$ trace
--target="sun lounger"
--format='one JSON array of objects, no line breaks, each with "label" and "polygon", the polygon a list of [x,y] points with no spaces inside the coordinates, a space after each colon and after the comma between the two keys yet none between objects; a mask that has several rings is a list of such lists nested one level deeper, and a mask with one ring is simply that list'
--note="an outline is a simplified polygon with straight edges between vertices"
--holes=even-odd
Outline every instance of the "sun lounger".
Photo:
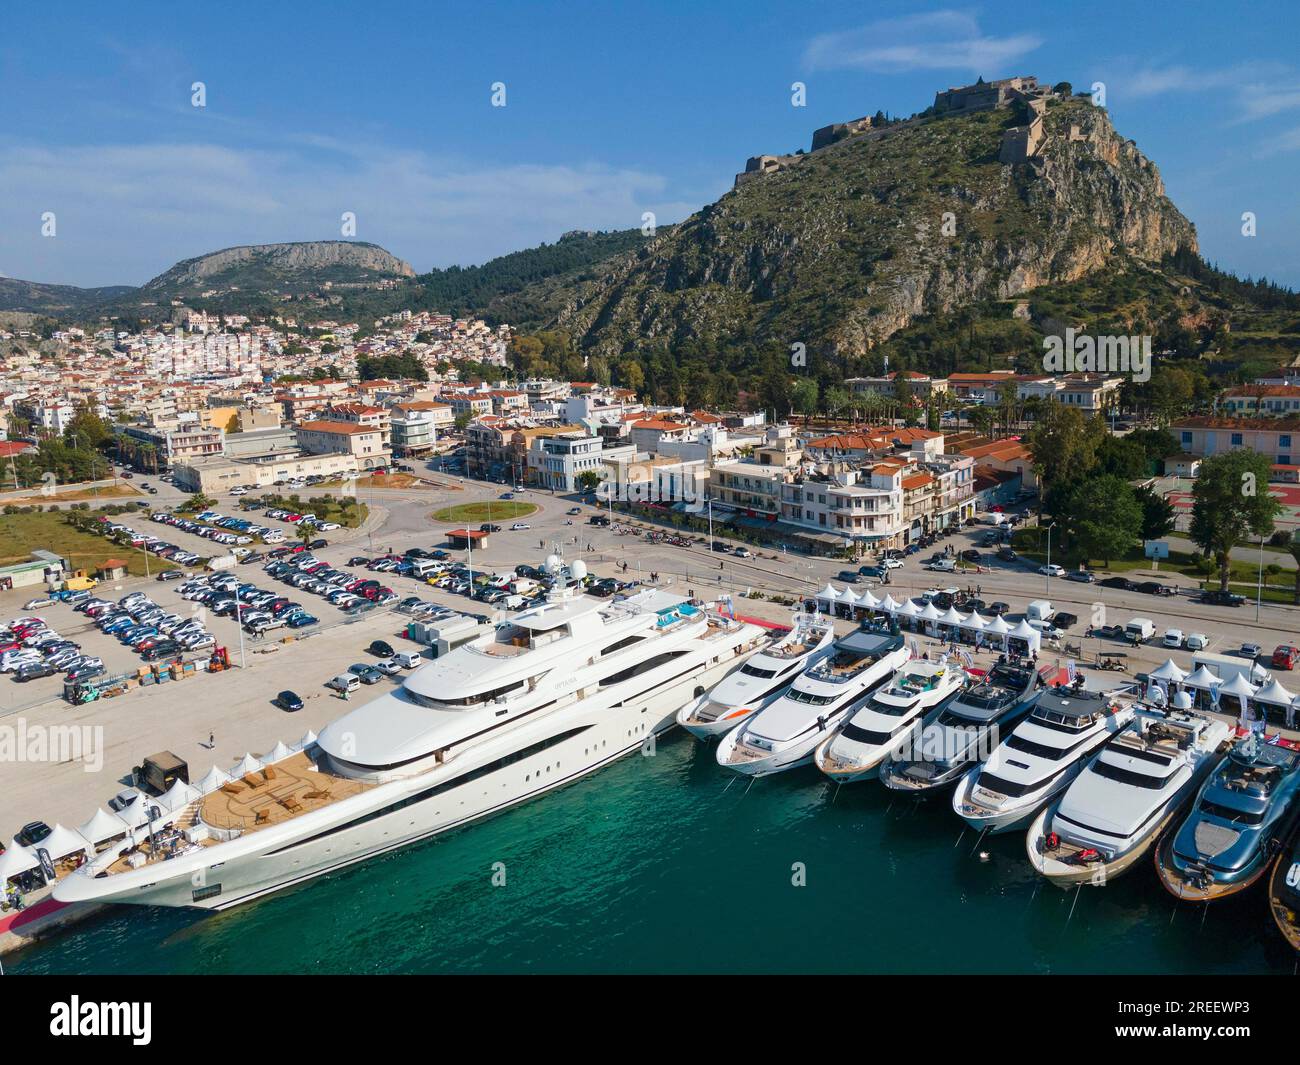
[{"label": "sun lounger", "polygon": [[255,824],[260,824],[269,821],[270,813],[270,807],[264,807],[255,811]]},{"label": "sun lounger", "polygon": [[222,785],[220,790],[225,793],[231,795],[236,795],[240,794],[240,789],[237,783],[229,782]]},{"label": "sun lounger", "polygon": [[290,795],[279,800],[282,806],[291,812],[297,812],[302,808],[301,804],[294,796]]},{"label": "sun lounger", "polygon": [[250,789],[255,789],[263,782],[256,778],[255,774],[250,773],[241,778],[242,782]]}]

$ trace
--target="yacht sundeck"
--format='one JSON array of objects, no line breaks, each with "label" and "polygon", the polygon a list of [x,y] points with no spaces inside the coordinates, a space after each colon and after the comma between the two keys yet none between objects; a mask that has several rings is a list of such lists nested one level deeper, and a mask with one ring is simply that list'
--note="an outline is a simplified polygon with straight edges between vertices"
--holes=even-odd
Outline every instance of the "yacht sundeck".
[{"label": "yacht sundeck", "polygon": [[769,639],[764,630],[655,589],[605,601],[579,595],[575,583],[586,571],[579,561],[566,569],[553,557],[547,566],[563,578],[548,602],[514,615],[489,633],[415,670],[400,687],[345,715],[295,751],[281,747],[260,761],[249,756],[230,776],[213,771],[192,794],[178,794],[164,815],[133,827],[124,840],[103,851],[56,887],[56,899],[224,909],[490,815],[579,778],[641,746],[649,736],[675,725],[675,710],[691,692],[701,693]]},{"label": "yacht sundeck", "polygon": [[1191,799],[1199,785],[1219,761],[1233,731],[1226,723],[1178,708],[1165,711],[1139,705],[1130,726],[1111,740],[1089,763],[1058,800],[1039,813],[1028,830],[1025,846],[1034,869],[1061,887],[1082,883],[1103,884],[1126,870],[1145,853]]},{"label": "yacht sundeck", "polygon": [[734,728],[749,716],[771,704],[803,670],[829,653],[834,638],[833,619],[822,615],[801,613],[795,616],[793,629],[775,643],[751,656],[706,693],[691,700],[678,711],[676,722],[700,739],[716,738]]},{"label": "yacht sundeck", "polygon": [[814,748],[832,733],[862,700],[891,676],[910,657],[901,636],[879,626],[865,626],[836,641],[830,654],[811,665],[772,703],[723,737],[715,754],[719,765],[749,776],[761,776],[789,769],[811,762]]},{"label": "yacht sundeck", "polygon": [[1041,679],[1034,663],[1004,657],[980,683],[967,689],[945,706],[934,709],[926,717],[919,734],[880,766],[880,779],[889,788],[917,795],[931,795],[956,784],[971,767],[985,760],[1007,732],[1027,714],[1040,691]]},{"label": "yacht sundeck", "polygon": [[969,677],[956,661],[933,662],[915,658],[903,666],[888,685],[875,691],[867,701],[848,718],[840,730],[819,745],[814,753],[814,764],[834,781],[844,783],[875,778],[882,762],[902,746],[913,735],[928,711],[944,704],[959,692]]},{"label": "yacht sundeck", "polygon": [[959,783],[952,798],[954,811],[971,827],[996,833],[1026,827],[1037,810],[1071,783],[1097,751],[1133,719],[1132,702],[1121,699],[1116,693],[1085,690],[1080,676],[1072,686],[1051,687],[1042,692],[1029,715],[1021,721],[984,764],[970,770]]},{"label": "yacht sundeck", "polygon": [[1261,740],[1257,732],[1252,732],[1238,744],[1204,782],[1190,812],[1176,832],[1169,833],[1156,848],[1156,868],[1162,883],[1175,896],[1190,901],[1209,901],[1240,892],[1262,878],[1288,831],[1294,802],[1300,783],[1300,752]]}]

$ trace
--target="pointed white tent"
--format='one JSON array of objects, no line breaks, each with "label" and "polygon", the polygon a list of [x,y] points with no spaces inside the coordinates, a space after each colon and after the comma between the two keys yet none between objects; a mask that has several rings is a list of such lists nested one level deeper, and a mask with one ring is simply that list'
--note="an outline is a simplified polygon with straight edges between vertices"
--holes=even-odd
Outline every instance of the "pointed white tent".
[{"label": "pointed white tent", "polygon": [[1222,679],[1208,670],[1205,665],[1202,665],[1185,678],[1183,682],[1184,686],[1208,691],[1222,684]]},{"label": "pointed white tent", "polygon": [[1269,683],[1255,692],[1253,698],[1258,703],[1264,703],[1275,706],[1289,707],[1295,699],[1295,695],[1283,687],[1278,680],[1274,679]]},{"label": "pointed white tent", "polygon": [[135,828],[148,823],[147,801],[142,795],[138,795],[130,804],[117,812],[117,816],[130,828]]},{"label": "pointed white tent", "polygon": [[859,599],[859,606],[871,610],[875,610],[879,608],[881,604],[881,600],[876,597],[869,589],[864,590]]},{"label": "pointed white tent", "polygon": [[950,606],[940,619],[942,624],[960,628],[964,620],[960,613],[954,607]]},{"label": "pointed white tent", "polygon": [[982,616],[977,611],[973,611],[969,616],[962,621],[962,627],[975,631],[985,630],[988,624]]},{"label": "pointed white tent", "polygon": [[13,877],[39,867],[40,862],[33,852],[19,844],[14,838],[7,849],[0,857],[0,886],[4,885]]},{"label": "pointed white tent", "polygon": [[94,844],[102,843],[115,837],[124,835],[128,827],[122,819],[101,807],[89,821],[79,827],[78,831],[80,835]]},{"label": "pointed white tent", "polygon": [[900,604],[894,599],[891,594],[887,593],[885,597],[880,604],[880,609],[890,614],[895,614],[899,612],[901,608]]},{"label": "pointed white tent", "polygon": [[991,635],[1004,636],[1012,632],[1011,628],[1001,615],[996,615],[987,623],[985,631]]},{"label": "pointed white tent", "polygon": [[925,606],[920,612],[920,616],[923,620],[930,621],[938,621],[942,616],[932,602],[927,602]]},{"label": "pointed white tent", "polygon": [[45,849],[51,859],[56,861],[74,854],[81,853],[93,854],[94,846],[78,832],[56,823],[49,836],[40,842],[39,847]]},{"label": "pointed white tent", "polygon": [[917,617],[921,614],[921,610],[912,599],[906,599],[899,605],[897,613],[906,617],[913,618]]},{"label": "pointed white tent", "polygon": [[263,764],[269,764],[280,761],[288,757],[292,752],[290,748],[281,741],[277,741],[275,747],[270,751],[262,755],[260,759]]},{"label": "pointed white tent", "polygon": [[232,778],[224,771],[213,765],[201,780],[195,785],[201,794],[206,795],[218,790],[225,784],[230,782]]},{"label": "pointed white tent", "polygon": [[317,738],[317,734],[313,731],[309,729],[298,742],[297,747],[304,750],[316,742]]},{"label": "pointed white tent", "polygon": [[1024,641],[1030,652],[1035,652],[1041,647],[1041,633],[1028,623],[1028,619],[1022,619],[1018,625],[1008,633],[1009,637]]},{"label": "pointed white tent", "polygon": [[1189,675],[1174,662],[1172,658],[1168,658],[1162,665],[1149,674],[1150,679],[1175,684],[1183,683]]},{"label": "pointed white tent", "polygon": [[1257,689],[1247,681],[1242,674],[1235,674],[1231,679],[1219,687],[1218,691],[1219,697],[1228,696],[1236,697],[1243,700],[1248,700],[1256,694]]},{"label": "pointed white tent", "polygon": [[181,809],[202,796],[200,791],[181,780],[177,779],[169,790],[159,799],[159,805],[168,812],[174,812]]},{"label": "pointed white tent", "polygon": [[839,605],[847,608],[851,610],[859,604],[859,598],[851,587],[846,587],[839,597]]},{"label": "pointed white tent", "polygon": [[840,597],[840,593],[828,582],[827,586],[814,597],[821,602],[834,603],[838,601]]},{"label": "pointed white tent", "polygon": [[246,753],[242,760],[235,765],[231,771],[232,777],[237,778],[255,772],[261,768],[261,762],[250,753]]}]

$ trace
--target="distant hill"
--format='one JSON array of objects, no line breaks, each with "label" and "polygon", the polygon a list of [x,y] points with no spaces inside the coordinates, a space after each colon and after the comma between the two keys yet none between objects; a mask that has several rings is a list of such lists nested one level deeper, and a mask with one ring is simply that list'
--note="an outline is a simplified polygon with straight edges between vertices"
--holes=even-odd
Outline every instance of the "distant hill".
[{"label": "distant hill", "polygon": [[134,291],[130,286],[113,286],[90,288],[39,283],[0,277],[0,311],[19,311],[57,316],[79,314],[87,308],[128,294]]}]

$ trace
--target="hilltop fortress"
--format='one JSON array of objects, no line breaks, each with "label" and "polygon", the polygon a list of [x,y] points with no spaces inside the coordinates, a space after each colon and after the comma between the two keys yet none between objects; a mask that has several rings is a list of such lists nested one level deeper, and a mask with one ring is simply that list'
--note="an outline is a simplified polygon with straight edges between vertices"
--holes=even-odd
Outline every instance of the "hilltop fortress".
[{"label": "hilltop fortress", "polygon": [[[936,92],[933,106],[926,111],[903,120],[888,119],[881,113],[823,127],[814,132],[809,152],[780,155],[760,155],[749,158],[744,171],[736,175],[734,187],[794,165],[810,154],[851,137],[861,137],[872,140],[883,139],[898,131],[930,121],[939,116],[1003,109],[1022,104],[1028,111],[1028,122],[1005,131],[999,154],[999,162],[1010,165],[1028,162],[1036,156],[1043,143],[1043,115],[1051,98],[1060,95],[1033,76],[1019,76],[987,82],[981,78],[974,84]],[[1072,129],[1072,138],[1078,134]]]}]

